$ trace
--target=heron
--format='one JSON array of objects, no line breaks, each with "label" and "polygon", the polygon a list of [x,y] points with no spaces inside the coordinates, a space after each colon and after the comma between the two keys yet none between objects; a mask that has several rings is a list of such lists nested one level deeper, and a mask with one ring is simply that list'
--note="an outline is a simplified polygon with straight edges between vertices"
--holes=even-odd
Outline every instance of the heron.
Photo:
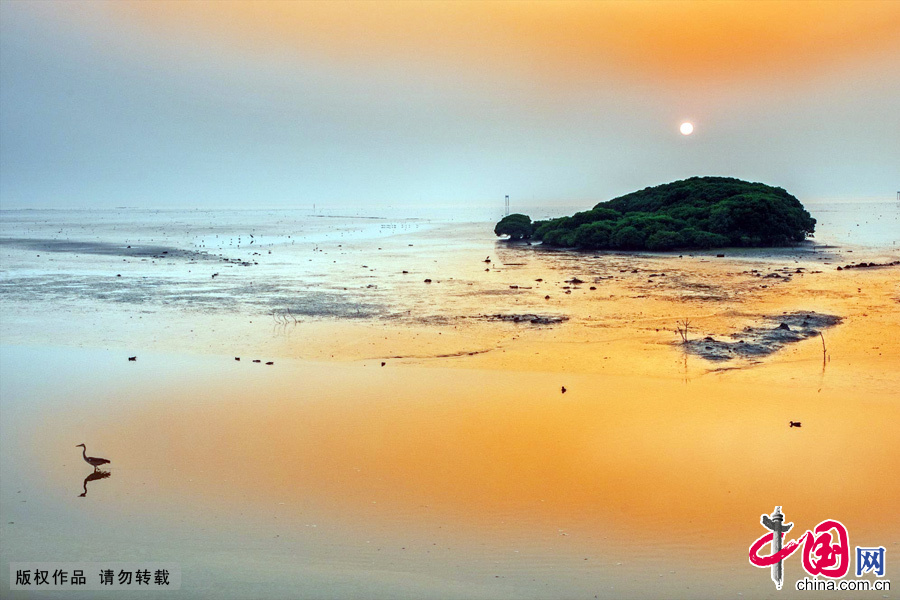
[{"label": "heron", "polygon": [[86,447],[84,443],[75,446],[83,448],[83,458],[85,462],[86,462],[95,468],[97,471],[100,465],[111,463],[108,459],[95,457],[88,457],[86,454]]}]

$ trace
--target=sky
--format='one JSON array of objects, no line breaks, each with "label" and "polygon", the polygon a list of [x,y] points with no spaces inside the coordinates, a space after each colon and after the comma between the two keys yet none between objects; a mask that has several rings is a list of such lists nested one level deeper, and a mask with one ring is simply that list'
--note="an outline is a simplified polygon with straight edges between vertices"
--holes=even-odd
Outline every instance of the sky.
[{"label": "sky", "polygon": [[[895,198],[900,186],[900,2],[374,2],[181,1],[35,2],[0,0],[0,208],[210,207],[344,207],[501,205],[507,193],[513,204],[587,206],[640,188],[696,175],[732,176],[783,187],[804,201]],[[683,120],[695,124],[692,136],[678,133]]]}]

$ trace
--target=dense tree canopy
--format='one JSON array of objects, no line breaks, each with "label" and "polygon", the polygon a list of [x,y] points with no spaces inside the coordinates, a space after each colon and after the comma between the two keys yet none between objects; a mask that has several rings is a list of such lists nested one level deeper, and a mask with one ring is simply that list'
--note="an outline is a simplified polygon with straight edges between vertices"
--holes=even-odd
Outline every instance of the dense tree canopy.
[{"label": "dense tree canopy", "polygon": [[796,198],[781,188],[724,177],[695,177],[638,191],[596,205],[593,209],[568,217],[532,222],[528,216],[519,214],[508,215],[495,226],[496,235],[509,235],[511,239],[536,239],[547,245],[588,249],[664,250],[734,246],[781,246],[803,241],[814,232],[816,222]]},{"label": "dense tree canopy", "polygon": [[497,236],[503,235],[507,235],[514,240],[530,238],[533,232],[533,228],[531,218],[523,214],[510,214],[499,221],[496,225],[494,231]]}]

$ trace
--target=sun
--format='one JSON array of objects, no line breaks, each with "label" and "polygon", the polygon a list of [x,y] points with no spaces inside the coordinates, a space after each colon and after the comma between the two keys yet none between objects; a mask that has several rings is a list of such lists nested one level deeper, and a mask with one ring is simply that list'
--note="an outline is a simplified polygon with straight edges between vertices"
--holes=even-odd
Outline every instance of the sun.
[{"label": "sun", "polygon": [[687,136],[692,134],[694,129],[692,122],[683,122],[680,126],[680,130],[681,134]]}]

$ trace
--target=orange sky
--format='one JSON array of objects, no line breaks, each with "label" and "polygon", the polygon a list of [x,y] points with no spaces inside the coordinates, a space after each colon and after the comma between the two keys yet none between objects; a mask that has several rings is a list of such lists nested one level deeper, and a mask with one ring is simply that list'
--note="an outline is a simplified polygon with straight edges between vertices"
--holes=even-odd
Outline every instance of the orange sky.
[{"label": "orange sky", "polygon": [[829,68],[900,51],[900,2],[531,2],[509,3],[487,2],[360,2],[318,3],[257,0],[207,3],[174,1],[155,2],[119,2],[109,6],[123,17],[142,21],[164,33],[180,32],[213,36],[233,47],[303,54],[365,64],[385,60],[415,61],[435,67],[482,68],[539,76],[580,78],[612,68],[639,77],[663,77],[681,80],[716,79],[775,73],[787,76],[814,75]]},{"label": "orange sky", "polygon": [[[73,205],[193,203],[242,206],[248,196],[273,205],[489,204],[506,195],[535,204],[588,205],[650,185],[697,175],[726,175],[782,186],[802,199],[895,196],[900,132],[900,2],[334,2],[131,0],[108,2],[4,2],[0,59],[0,194],[5,202],[28,206],[67,202]],[[681,121],[696,125],[689,139],[677,132]]]}]

